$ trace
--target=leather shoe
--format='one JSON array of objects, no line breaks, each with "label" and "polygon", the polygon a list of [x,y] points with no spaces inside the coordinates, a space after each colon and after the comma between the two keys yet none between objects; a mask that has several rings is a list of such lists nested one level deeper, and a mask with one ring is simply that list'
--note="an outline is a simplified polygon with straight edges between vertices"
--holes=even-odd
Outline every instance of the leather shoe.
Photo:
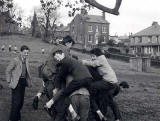
[{"label": "leather shoe", "polygon": [[104,117],[103,116],[102,121],[108,121],[106,117]]},{"label": "leather shoe", "polygon": [[73,119],[71,120],[74,121],[79,121],[80,120],[80,116],[78,115]]},{"label": "leather shoe", "polygon": [[48,108],[45,104],[44,106],[44,110],[48,113],[50,117],[54,117],[53,116],[51,108]]}]

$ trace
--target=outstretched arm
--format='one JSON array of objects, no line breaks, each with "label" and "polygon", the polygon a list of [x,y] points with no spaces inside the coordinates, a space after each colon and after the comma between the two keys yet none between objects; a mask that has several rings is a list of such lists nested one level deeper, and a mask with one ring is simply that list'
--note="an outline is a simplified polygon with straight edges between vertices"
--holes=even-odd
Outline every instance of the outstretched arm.
[{"label": "outstretched arm", "polygon": [[82,64],[85,65],[89,66],[96,67],[100,66],[100,64],[98,60],[82,60]]}]

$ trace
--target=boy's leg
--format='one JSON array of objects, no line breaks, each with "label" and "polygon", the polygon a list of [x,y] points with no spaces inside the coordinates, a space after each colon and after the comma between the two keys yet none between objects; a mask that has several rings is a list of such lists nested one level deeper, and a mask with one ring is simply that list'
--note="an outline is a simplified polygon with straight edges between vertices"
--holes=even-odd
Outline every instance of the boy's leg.
[{"label": "boy's leg", "polygon": [[11,108],[10,119],[11,121],[15,121],[18,120],[19,116],[20,118],[20,114],[21,102],[22,102],[21,99],[21,88],[19,83],[15,89],[12,89],[12,101]]},{"label": "boy's leg", "polygon": [[53,121],[65,121],[66,119],[66,111],[69,105],[69,102],[67,98],[66,99],[64,98],[62,99],[61,97],[61,101],[60,99],[57,103],[56,102],[54,106],[55,106],[56,113],[55,120]]},{"label": "boy's leg", "polygon": [[79,112],[80,117],[80,121],[87,121],[90,107],[90,100],[89,96],[84,95],[80,95],[79,99],[80,103]]},{"label": "boy's leg", "polygon": [[108,96],[109,98],[108,97],[109,101],[108,99],[109,105],[111,108],[115,117],[115,120],[120,120],[121,118],[121,116],[118,105],[117,104],[114,100],[112,96],[110,95]]}]

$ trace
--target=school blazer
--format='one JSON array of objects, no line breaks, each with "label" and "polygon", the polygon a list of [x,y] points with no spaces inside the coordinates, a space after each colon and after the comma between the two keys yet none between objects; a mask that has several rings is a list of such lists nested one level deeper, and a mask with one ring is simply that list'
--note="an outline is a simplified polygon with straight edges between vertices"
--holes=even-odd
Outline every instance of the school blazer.
[{"label": "school blazer", "polygon": [[[6,70],[6,79],[9,84],[9,87],[13,89],[15,89],[18,83],[20,77],[22,73],[22,61],[20,57],[17,57],[13,59],[8,66]],[[26,59],[27,76],[26,79],[28,88],[29,87],[33,86],[32,85],[32,83],[31,79],[29,66],[28,59]]]}]

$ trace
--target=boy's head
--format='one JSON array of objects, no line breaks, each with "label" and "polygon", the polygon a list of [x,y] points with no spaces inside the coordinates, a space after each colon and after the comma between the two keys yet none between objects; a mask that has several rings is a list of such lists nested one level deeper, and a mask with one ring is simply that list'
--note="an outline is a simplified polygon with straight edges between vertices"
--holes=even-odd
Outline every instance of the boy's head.
[{"label": "boy's head", "polygon": [[75,44],[75,43],[71,36],[67,35],[69,36],[64,37],[62,43],[64,45],[70,48],[73,47],[71,46]]},{"label": "boy's head", "polygon": [[24,45],[22,45],[20,49],[21,56],[24,58],[28,57],[29,53],[30,50],[28,46]]},{"label": "boy's head", "polygon": [[92,55],[99,56],[103,55],[103,51],[102,53],[101,49],[97,48],[95,48],[91,50],[90,53]]},{"label": "boy's head", "polygon": [[58,50],[52,54],[54,59],[58,60],[59,61],[63,60],[65,56],[64,52],[62,50]]}]

